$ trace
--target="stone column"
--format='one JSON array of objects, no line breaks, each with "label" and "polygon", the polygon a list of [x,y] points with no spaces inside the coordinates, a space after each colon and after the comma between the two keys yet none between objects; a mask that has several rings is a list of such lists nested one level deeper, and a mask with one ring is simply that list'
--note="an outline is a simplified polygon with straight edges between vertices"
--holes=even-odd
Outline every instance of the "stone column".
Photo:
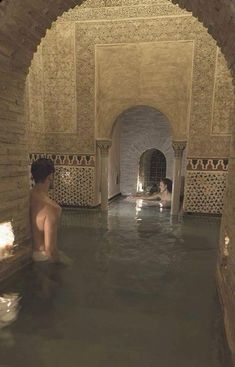
[{"label": "stone column", "polygon": [[187,142],[185,141],[173,141],[172,145],[173,147],[175,157],[174,160],[174,165],[173,186],[172,199],[171,214],[173,215],[177,215],[179,214],[180,204],[181,182],[182,163],[183,153],[186,147]]},{"label": "stone column", "polygon": [[97,146],[98,146],[100,150],[101,164],[101,210],[103,211],[107,211],[108,209],[108,170],[109,152],[112,142],[111,140],[97,140]]}]

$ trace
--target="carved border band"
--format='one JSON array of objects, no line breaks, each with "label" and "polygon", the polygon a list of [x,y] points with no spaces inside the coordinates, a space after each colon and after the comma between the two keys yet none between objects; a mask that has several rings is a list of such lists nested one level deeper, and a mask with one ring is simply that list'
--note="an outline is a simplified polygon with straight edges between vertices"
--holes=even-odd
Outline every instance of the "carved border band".
[{"label": "carved border band", "polygon": [[187,159],[187,171],[222,171],[227,172],[228,170],[228,166],[229,162],[228,158],[219,158],[221,159],[215,158],[191,158]]},{"label": "carved border band", "polygon": [[82,154],[83,155],[75,154],[62,154],[42,153],[30,153],[29,158],[30,156],[30,162],[32,162],[39,158],[43,157],[52,159],[52,160],[56,166],[78,166],[95,167],[96,159],[95,155],[89,155],[91,154],[86,155]]}]

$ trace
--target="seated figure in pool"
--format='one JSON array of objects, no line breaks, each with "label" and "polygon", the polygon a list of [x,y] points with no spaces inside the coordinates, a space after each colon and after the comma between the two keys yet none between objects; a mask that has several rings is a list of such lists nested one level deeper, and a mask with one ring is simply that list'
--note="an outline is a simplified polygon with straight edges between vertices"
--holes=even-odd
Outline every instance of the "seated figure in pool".
[{"label": "seated figure in pool", "polygon": [[159,187],[160,191],[159,193],[155,193],[150,196],[146,196],[138,197],[138,199],[153,201],[158,201],[159,205],[162,207],[166,208],[170,208],[171,207],[172,193],[172,182],[170,179],[166,178],[165,178],[161,180],[160,183]]},{"label": "seated figure in pool", "polygon": [[35,185],[32,189],[30,195],[30,211],[31,227],[33,242],[33,259],[36,261],[49,261],[55,263],[60,262],[60,254],[57,247],[57,230],[58,224],[61,214],[61,207],[49,197],[48,193],[53,184],[54,166],[53,162],[49,159],[41,158],[33,162],[31,169],[32,176],[35,182]]}]

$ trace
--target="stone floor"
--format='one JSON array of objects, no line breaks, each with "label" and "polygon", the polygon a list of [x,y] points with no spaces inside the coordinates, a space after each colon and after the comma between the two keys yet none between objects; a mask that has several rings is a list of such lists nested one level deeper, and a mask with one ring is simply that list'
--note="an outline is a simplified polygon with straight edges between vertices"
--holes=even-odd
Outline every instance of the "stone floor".
[{"label": "stone floor", "polygon": [[60,229],[60,246],[74,262],[69,266],[31,265],[2,286],[2,292],[17,292],[21,295],[19,318],[8,327],[0,330],[0,367],[7,367],[145,367],[228,367],[227,351],[223,336],[223,326],[216,291],[214,278],[219,228],[219,219],[204,217],[185,217],[178,223],[172,223],[168,211],[160,211],[155,207],[139,206],[127,201],[120,201],[111,204],[108,216],[102,214],[95,210],[66,211],[63,216],[62,225]]}]

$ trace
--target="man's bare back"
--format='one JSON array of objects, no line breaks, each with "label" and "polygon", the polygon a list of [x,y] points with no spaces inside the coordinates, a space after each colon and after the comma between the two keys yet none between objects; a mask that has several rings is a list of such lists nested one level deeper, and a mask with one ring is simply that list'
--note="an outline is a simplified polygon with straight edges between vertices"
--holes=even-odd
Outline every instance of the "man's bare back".
[{"label": "man's bare back", "polygon": [[[61,213],[61,209],[59,205],[42,192],[36,188],[33,188],[31,192],[30,199],[31,221],[32,235],[33,237],[34,251],[45,251],[49,258],[57,257],[57,250],[56,246],[51,243],[47,233],[48,231],[50,232],[54,231],[57,232],[57,228],[58,222],[60,218]],[[53,239],[54,241],[56,236],[57,239],[57,236],[54,232]]]},{"label": "man's bare back", "polygon": [[57,203],[49,198],[48,192],[53,179],[54,168],[49,160],[43,158],[35,162],[32,166],[32,174],[35,180],[35,187],[31,190],[30,197],[30,212],[31,226],[33,242],[34,258],[39,260],[48,260],[52,262],[59,262],[59,252],[57,246],[57,230],[58,224],[61,214],[61,208]]}]

